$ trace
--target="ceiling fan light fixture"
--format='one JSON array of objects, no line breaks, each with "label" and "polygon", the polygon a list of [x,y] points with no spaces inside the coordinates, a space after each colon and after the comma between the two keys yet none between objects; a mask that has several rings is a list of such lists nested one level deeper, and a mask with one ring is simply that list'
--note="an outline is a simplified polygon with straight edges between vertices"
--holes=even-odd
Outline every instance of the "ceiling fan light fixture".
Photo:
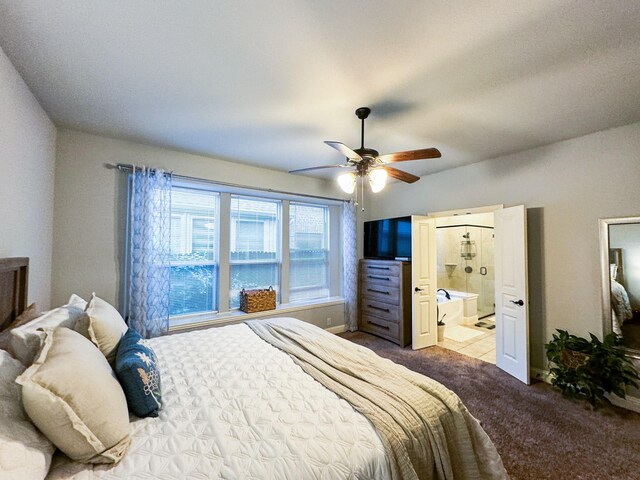
[{"label": "ceiling fan light fixture", "polygon": [[387,178],[387,171],[382,168],[372,170],[368,173],[370,186],[373,193],[377,193],[383,190],[386,184]]},{"label": "ceiling fan light fixture", "polygon": [[354,192],[356,184],[356,176],[354,172],[349,172],[341,174],[337,177],[337,181],[340,187],[345,193],[350,194]]}]

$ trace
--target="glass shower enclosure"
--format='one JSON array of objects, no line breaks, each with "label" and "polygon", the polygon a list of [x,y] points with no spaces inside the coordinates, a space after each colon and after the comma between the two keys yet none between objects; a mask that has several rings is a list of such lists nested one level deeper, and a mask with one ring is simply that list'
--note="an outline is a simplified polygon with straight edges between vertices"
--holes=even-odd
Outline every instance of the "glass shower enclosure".
[{"label": "glass shower enclosure", "polygon": [[495,314],[495,303],[494,236],[493,227],[474,225],[447,225],[437,227],[438,287],[444,289],[478,294],[478,317],[482,318]]}]

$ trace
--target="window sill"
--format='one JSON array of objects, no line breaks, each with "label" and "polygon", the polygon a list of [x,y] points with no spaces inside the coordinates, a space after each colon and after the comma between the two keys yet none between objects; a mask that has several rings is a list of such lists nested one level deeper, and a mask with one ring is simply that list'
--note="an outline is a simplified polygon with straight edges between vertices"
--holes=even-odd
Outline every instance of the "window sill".
[{"label": "window sill", "polygon": [[247,313],[237,310],[221,313],[208,313],[192,315],[187,315],[170,319],[169,333],[173,333],[189,330],[214,326],[223,326],[229,324],[239,323],[245,320],[267,317],[278,315],[286,316],[287,314],[321,307],[344,304],[344,297],[330,297],[302,302],[294,302],[278,305],[275,310],[270,310],[253,313]]}]

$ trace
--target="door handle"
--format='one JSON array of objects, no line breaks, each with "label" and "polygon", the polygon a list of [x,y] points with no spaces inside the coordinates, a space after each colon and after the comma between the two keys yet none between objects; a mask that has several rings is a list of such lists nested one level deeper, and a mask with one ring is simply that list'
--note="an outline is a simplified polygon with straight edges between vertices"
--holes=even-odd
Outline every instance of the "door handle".
[{"label": "door handle", "polygon": [[377,327],[382,328],[388,330],[391,328],[389,326],[383,325],[367,320],[367,324],[368,323]]},{"label": "door handle", "polygon": [[417,287],[415,287],[414,291],[416,292],[420,292],[424,291],[424,289]]},{"label": "door handle", "polygon": [[517,305],[522,306],[524,305],[524,303],[522,299],[517,300],[519,301],[510,300],[510,302]]},{"label": "door handle", "polygon": [[480,274],[483,275],[487,275],[487,268],[485,267],[480,267]]},{"label": "door handle", "polygon": [[389,279],[391,278],[387,277],[372,275],[368,275],[367,278],[374,279],[389,281],[391,280]]},{"label": "door handle", "polygon": [[367,288],[367,291],[375,293],[382,294],[390,295],[390,292],[386,291],[378,290],[370,288]]},{"label": "door handle", "polygon": [[373,309],[386,312],[386,313],[390,313],[390,309],[386,308],[379,307],[369,304],[367,304],[367,307]]}]

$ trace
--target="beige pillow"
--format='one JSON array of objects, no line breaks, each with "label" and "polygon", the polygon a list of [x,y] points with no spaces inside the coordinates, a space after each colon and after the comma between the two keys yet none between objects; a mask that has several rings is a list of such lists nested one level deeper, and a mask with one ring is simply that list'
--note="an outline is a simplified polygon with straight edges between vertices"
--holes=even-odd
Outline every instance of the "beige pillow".
[{"label": "beige pillow", "polygon": [[86,303],[83,299],[74,294],[70,298],[67,304],[49,311],[44,312],[33,320],[25,324],[11,330],[11,336],[8,350],[19,360],[26,366],[30,365],[40,349],[44,338],[42,329],[47,328],[54,328],[58,326],[62,326],[73,328],[78,318],[82,316]]},{"label": "beige pillow", "polygon": [[128,328],[122,317],[119,313],[112,305],[96,296],[94,292],[85,310],[85,315],[79,318],[75,326],[75,330],[91,340],[100,350],[112,366],[115,362],[115,358],[120,340],[126,332]]},{"label": "beige pillow", "polygon": [[22,373],[26,368],[6,351],[0,350],[0,416],[1,420],[0,439],[0,479],[43,479],[47,475],[55,446],[32,424],[23,407],[20,386],[15,383],[16,377]]},{"label": "beige pillow", "polygon": [[125,395],[106,359],[92,343],[75,331],[62,327],[46,329],[43,348],[34,363],[15,381],[21,385],[24,408],[33,422],[47,437],[52,443],[73,460],[85,463],[117,463],[124,455],[130,442],[129,429],[129,419]]}]

